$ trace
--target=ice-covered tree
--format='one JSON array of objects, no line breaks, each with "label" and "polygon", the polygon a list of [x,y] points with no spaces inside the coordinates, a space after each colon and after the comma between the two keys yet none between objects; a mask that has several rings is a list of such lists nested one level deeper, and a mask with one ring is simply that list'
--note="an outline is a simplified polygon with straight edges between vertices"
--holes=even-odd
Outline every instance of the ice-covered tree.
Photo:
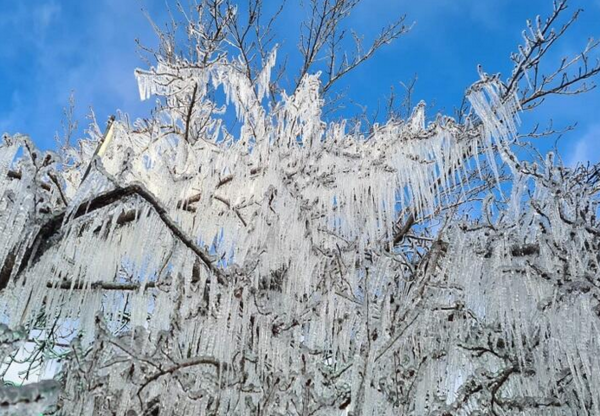
[{"label": "ice-covered tree", "polygon": [[27,137],[5,135],[0,150],[0,347],[3,374],[18,365],[26,379],[52,377],[23,387],[0,387],[0,407],[15,414],[114,415],[548,415],[600,415],[600,225],[597,217],[600,188],[600,165],[566,168],[551,155],[522,161],[517,151],[527,143],[519,126],[519,113],[535,109],[548,95],[583,93],[600,68],[592,59],[596,41],[548,72],[547,52],[578,17],[567,13],[567,0],[557,1],[549,17],[528,22],[509,77],[480,73],[481,79],[465,92],[465,104],[455,117],[439,115],[428,121],[422,103],[404,118],[393,112],[387,121],[367,127],[346,120],[332,121],[323,115],[335,82],[407,30],[402,19],[384,29],[373,44],[346,55],[343,22],[359,0],[311,0],[299,43],[304,60],[287,90],[279,80],[293,68],[278,66],[271,18],[263,12],[261,0],[252,0],[244,11],[226,0],[205,0],[190,10],[182,8],[183,24],[159,33],[160,48],[149,52],[150,68],[136,72],[141,98],[156,97],[156,108],[149,118],[131,123],[125,115],[111,120],[104,129],[93,123],[86,139],[53,152],[40,152]]}]

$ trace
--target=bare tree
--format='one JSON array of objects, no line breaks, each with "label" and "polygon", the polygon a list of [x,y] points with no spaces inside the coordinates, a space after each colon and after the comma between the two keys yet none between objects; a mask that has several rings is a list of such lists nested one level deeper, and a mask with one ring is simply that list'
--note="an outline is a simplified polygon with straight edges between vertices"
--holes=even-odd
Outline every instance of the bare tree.
[{"label": "bare tree", "polygon": [[[403,18],[387,27],[367,49],[356,34],[356,51],[346,56],[344,20],[359,1],[319,0],[309,1],[299,43],[304,60],[289,96],[279,82],[292,68],[277,67],[274,22],[280,11],[266,17],[261,0],[251,0],[244,12],[230,0],[205,0],[190,8],[179,5],[167,30],[155,27],[161,43],[156,51],[140,46],[152,67],[136,72],[142,99],[160,98],[150,118],[130,123],[127,118],[111,119],[107,126],[92,125],[88,138],[58,155],[39,151],[27,137],[6,135],[0,149],[0,292],[2,375],[17,367],[29,381],[54,369],[53,380],[0,389],[0,404],[17,413],[149,415],[189,414],[266,415],[526,414],[531,415],[600,414],[600,392],[595,388],[600,371],[599,178],[599,165],[565,168],[550,155],[531,161],[518,160],[513,149],[522,145],[517,115],[535,109],[549,95],[577,94],[588,90],[600,64],[591,60],[598,44],[592,41],[577,57],[561,61],[554,72],[542,73],[547,54],[580,14],[567,15],[567,0],[556,2],[549,18],[530,23],[509,79],[484,74],[469,88],[455,118],[440,115],[427,125],[423,102],[410,111],[412,83],[399,111],[390,98],[387,123],[349,131],[346,121],[324,123],[323,110],[331,85],[407,31]],[[235,112],[239,135],[223,121],[227,112]],[[324,77],[312,73],[325,61]]]}]

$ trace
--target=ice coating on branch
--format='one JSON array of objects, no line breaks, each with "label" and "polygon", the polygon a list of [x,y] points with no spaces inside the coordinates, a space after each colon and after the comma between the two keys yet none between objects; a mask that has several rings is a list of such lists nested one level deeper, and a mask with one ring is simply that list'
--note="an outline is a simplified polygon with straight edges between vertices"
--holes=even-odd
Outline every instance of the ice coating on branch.
[{"label": "ice coating on branch", "polygon": [[472,106],[475,113],[481,121],[486,134],[499,139],[509,139],[516,137],[517,127],[516,122],[518,121],[517,114],[519,110],[519,101],[515,92],[504,98],[502,94],[504,87],[496,77],[483,77],[485,78],[473,85],[467,95],[467,97]]},{"label": "ice coating on branch", "polygon": [[257,98],[260,102],[269,91],[269,87],[271,80],[271,74],[272,70],[276,63],[277,55],[277,48],[274,48],[268,56],[258,77],[256,82],[257,94]]},{"label": "ice coating on branch", "polygon": [[[600,373],[597,320],[597,190],[547,161],[537,176],[516,171],[511,205],[499,212],[492,195],[486,199],[480,220],[444,227],[430,220],[472,190],[468,187],[490,170],[500,177],[499,163],[513,161],[508,145],[516,138],[518,102],[496,78],[484,78],[468,91],[473,116],[463,124],[442,115],[428,123],[423,102],[407,120],[390,120],[365,133],[347,130],[347,122],[324,122],[319,74],[306,74],[296,91],[269,98],[269,82],[276,55],[271,53],[253,83],[246,77],[240,59],[222,57],[208,65],[161,60],[151,70],[136,72],[142,100],[154,95],[162,101],[153,118],[130,124],[125,117],[115,121],[112,140],[105,153],[92,160],[102,134],[97,131],[66,157],[72,161],[59,169],[42,171],[41,157],[25,156],[15,165],[16,152],[28,143],[7,141],[0,149],[1,263],[9,273],[0,296],[3,319],[13,327],[25,323],[49,330],[56,321],[65,329],[62,351],[70,354],[63,369],[67,414],[139,414],[160,407],[160,414],[353,414],[372,415],[470,414],[504,406],[501,414],[575,414],[583,408],[598,409],[598,393],[590,388]],[[397,236],[410,217],[419,224],[404,235]],[[235,112],[238,124],[232,129],[225,118]],[[563,403],[585,403],[571,411]],[[7,173],[19,164],[21,177]],[[407,241],[421,241],[416,250]]]},{"label": "ice coating on branch", "polygon": [[5,409],[2,414],[9,416],[38,416],[55,404],[60,390],[60,386],[58,382],[48,380],[20,387],[12,386],[4,386],[0,387],[0,402]]},{"label": "ice coating on branch", "polygon": [[[34,204],[44,202],[39,201],[32,172],[34,168],[28,160],[15,160],[17,153],[23,144],[32,147],[28,139],[22,136],[11,137],[5,136],[4,141],[0,146],[0,264],[4,265],[0,270],[0,287],[6,287],[10,279],[14,274],[15,265],[18,265],[20,255],[30,240],[31,236],[35,231],[35,227],[30,227]],[[18,176],[22,179],[15,180]]]}]

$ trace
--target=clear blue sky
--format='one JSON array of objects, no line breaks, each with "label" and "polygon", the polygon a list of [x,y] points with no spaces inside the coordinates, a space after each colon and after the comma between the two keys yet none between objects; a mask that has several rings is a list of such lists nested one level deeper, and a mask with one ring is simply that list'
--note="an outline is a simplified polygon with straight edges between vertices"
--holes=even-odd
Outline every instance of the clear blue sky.
[{"label": "clear blue sky", "polygon": [[[54,132],[59,131],[63,107],[67,104],[70,91],[75,91],[76,114],[82,128],[88,123],[84,116],[92,106],[100,122],[120,109],[135,118],[149,113],[149,103],[140,102],[134,75],[134,68],[145,66],[136,53],[136,38],[151,46],[155,41],[151,28],[140,10],[144,6],[157,21],[166,18],[163,0],[0,0],[0,132],[29,134],[42,148],[52,148]],[[389,93],[389,88],[419,75],[414,97],[448,113],[458,106],[466,88],[478,78],[476,68],[480,62],[486,72],[507,74],[511,68],[509,56],[519,42],[525,20],[539,14],[546,15],[553,7],[550,0],[364,0],[348,21],[351,27],[371,40],[382,25],[401,14],[407,14],[407,21],[416,23],[412,31],[392,45],[385,48],[373,59],[347,77],[339,87],[345,89],[351,99],[372,109]],[[527,126],[534,120],[544,123],[552,118],[557,128],[578,121],[578,130],[569,133],[561,140],[560,148],[564,159],[569,163],[585,160],[600,161],[600,89],[583,96],[553,100],[525,118]],[[571,0],[571,9],[584,8],[580,21],[556,49],[553,58],[557,63],[561,56],[581,49],[589,37],[600,38],[600,0]],[[296,0],[287,0],[291,7],[283,14],[278,39],[282,44],[281,51],[295,57],[299,26]],[[554,144],[549,141],[539,144],[543,151]],[[348,113],[358,110],[349,108]]]}]

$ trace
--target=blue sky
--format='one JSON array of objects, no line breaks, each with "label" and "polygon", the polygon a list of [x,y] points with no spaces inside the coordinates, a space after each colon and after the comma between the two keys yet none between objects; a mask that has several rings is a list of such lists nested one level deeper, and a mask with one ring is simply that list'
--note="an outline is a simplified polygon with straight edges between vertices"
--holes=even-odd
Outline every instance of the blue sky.
[{"label": "blue sky", "polygon": [[[140,9],[147,9],[157,22],[165,18],[165,1],[151,0],[0,0],[0,132],[29,134],[41,148],[52,148],[54,132],[59,131],[63,107],[67,105],[69,93],[74,90],[81,137],[88,122],[85,117],[91,106],[100,121],[120,110],[135,118],[149,114],[150,103],[140,101],[133,70],[144,65],[137,55],[135,37],[150,45],[155,43],[154,34]],[[511,67],[509,56],[519,42],[525,20],[539,14],[546,15],[552,8],[551,0],[364,0],[347,22],[354,29],[370,40],[386,22],[401,14],[407,14],[407,22],[416,22],[411,32],[383,50],[373,59],[358,69],[338,85],[354,101],[374,109],[389,92],[390,86],[400,89],[400,82],[408,82],[417,74],[415,101],[424,100],[435,109],[450,113],[459,104],[466,88],[478,78],[476,67],[480,62],[486,72],[509,74]],[[583,160],[600,161],[600,89],[582,96],[556,99],[524,117],[524,128],[535,121],[545,124],[551,119],[558,128],[578,121],[578,128],[561,139],[559,147],[565,161],[571,164]],[[557,47],[552,58],[557,62],[563,55],[578,52],[590,37],[600,38],[600,0],[571,0],[571,9],[584,8],[580,21]],[[289,6],[282,16],[279,32],[280,54],[289,54],[294,63],[299,26],[297,0],[288,0]],[[553,139],[538,143],[543,152],[553,146]],[[346,114],[358,111],[358,107],[350,104]]]}]

